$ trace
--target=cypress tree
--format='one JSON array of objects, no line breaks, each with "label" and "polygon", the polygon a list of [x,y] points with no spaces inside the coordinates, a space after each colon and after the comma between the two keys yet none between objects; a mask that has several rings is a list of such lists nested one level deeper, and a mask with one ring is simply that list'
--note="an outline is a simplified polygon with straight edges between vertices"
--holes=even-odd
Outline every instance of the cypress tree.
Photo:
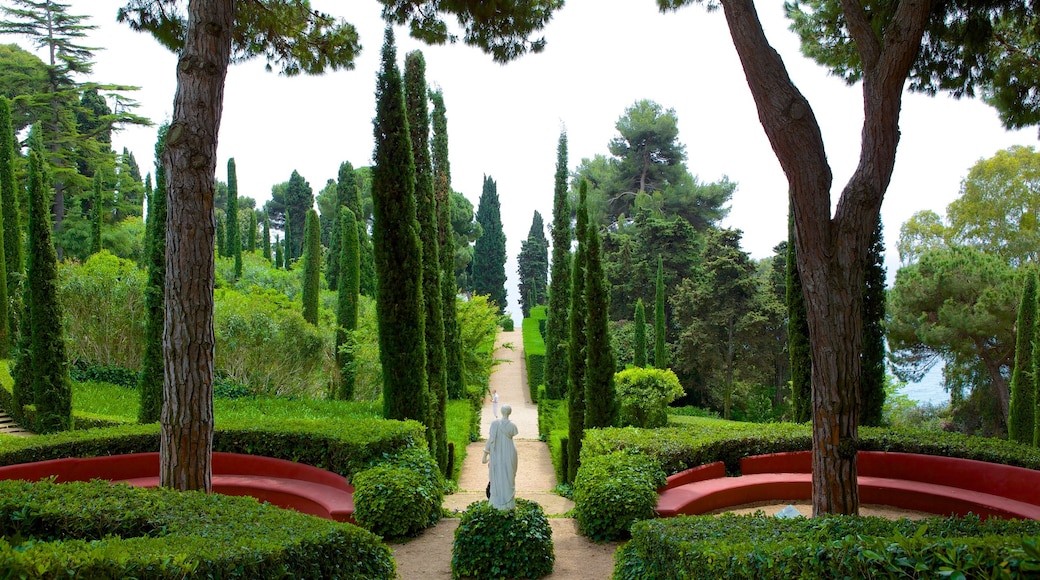
[{"label": "cypress tree", "polygon": [[789,212],[789,235],[787,249],[786,278],[786,299],[788,311],[788,346],[790,359],[792,415],[795,422],[805,422],[811,419],[811,357],[806,308],[798,271],[793,214]]},{"label": "cypress tree", "polygon": [[250,210],[249,216],[248,231],[245,250],[251,253],[255,252],[257,248],[258,222],[257,215],[255,210]]},{"label": "cypress tree", "polygon": [[380,356],[383,372],[383,395],[384,417],[388,419],[414,419],[431,428],[425,355],[425,327],[422,285],[422,250],[416,216],[415,172],[401,77],[396,62],[393,29],[387,26],[382,53],[382,62],[377,81],[377,111],[374,123],[375,145],[372,194],[374,221],[373,238],[378,287],[377,313],[379,329]]},{"label": "cypress tree", "polygon": [[654,352],[655,356],[654,363],[656,368],[663,369],[668,368],[666,345],[665,292],[663,278],[663,259],[659,254],[656,278],[655,303],[655,348]]},{"label": "cypress tree", "polygon": [[[17,290],[12,284],[9,291],[9,278],[7,272],[7,240],[6,232],[7,226],[6,203],[0,202],[0,230],[6,233],[0,237],[0,358],[9,358],[12,344],[11,332],[14,328],[15,320],[9,310],[9,303],[8,296]],[[9,131],[11,125],[9,105],[5,97],[0,96],[0,145],[0,195],[5,199],[9,195],[13,198],[14,194],[13,187],[13,137]]]},{"label": "cypress tree", "polygon": [[353,212],[347,207],[341,207],[340,232],[339,279],[337,283],[337,315],[336,352],[337,365],[341,372],[341,378],[337,396],[340,400],[352,400],[354,396],[356,377],[353,352],[343,347],[352,341],[352,332],[356,330],[359,311],[359,301],[360,281],[358,235],[356,220]]},{"label": "cypress tree", "polygon": [[[17,197],[18,190],[14,175],[14,166],[17,155],[11,115],[10,103],[6,97],[0,96],[0,211],[3,217],[4,258],[6,272],[7,292],[17,299],[23,270],[23,257],[21,229],[21,219]],[[15,328],[14,321],[17,317],[17,307],[10,312],[11,328]]]},{"label": "cypress tree", "polygon": [[634,315],[634,353],[633,366],[641,368],[647,366],[647,350],[645,314],[645,308],[642,299],[638,298],[636,303]]},{"label": "cypress tree", "polygon": [[573,483],[577,472],[585,424],[585,404],[587,350],[588,344],[586,331],[587,317],[585,285],[586,281],[587,246],[586,237],[588,228],[587,183],[584,179],[579,187],[579,198],[575,231],[578,245],[573,259],[570,314],[569,353],[569,388],[568,392],[569,412],[567,481]]},{"label": "cypress tree", "polygon": [[226,233],[225,256],[234,258],[234,276],[236,280],[240,278],[242,273],[242,246],[241,233],[238,215],[238,200],[237,173],[234,158],[230,158],[227,165],[228,179],[228,193],[226,207]]},{"label": "cypress tree", "polygon": [[475,294],[488,295],[490,301],[497,305],[499,314],[503,313],[507,304],[505,284],[506,241],[501,221],[500,206],[496,182],[485,174],[482,191],[476,214],[476,220],[481,226],[483,234],[475,242],[472,265],[473,289]]},{"label": "cypress tree", "polygon": [[145,341],[141,372],[139,376],[138,389],[140,396],[139,423],[151,423],[159,421],[162,407],[164,374],[163,347],[165,279],[166,263],[166,180],[165,169],[161,162],[168,126],[163,124],[159,130],[155,150],[156,167],[155,165],[156,184],[149,200],[149,208],[146,227],[148,271],[148,279],[145,291],[145,306],[146,314]]},{"label": "cypress tree", "polygon": [[216,255],[221,257],[225,256],[226,248],[226,224],[224,219],[222,219],[218,216],[216,223],[215,233],[216,251]]},{"label": "cypress tree", "polygon": [[434,193],[437,203],[437,212],[439,244],[439,256],[441,264],[441,279],[446,377],[448,398],[453,399],[460,399],[464,396],[465,388],[462,372],[462,351],[457,316],[457,289],[455,277],[455,239],[450,217],[450,197],[451,191],[446,112],[442,92],[433,90],[430,97],[433,104],[432,121],[432,146],[431,157],[434,175]]},{"label": "cypress tree", "polygon": [[93,177],[92,222],[91,243],[90,254],[95,254],[101,251],[102,247],[102,232],[103,211],[102,188],[102,171],[96,170]]},{"label": "cypress tree", "polygon": [[[589,220],[585,240],[587,247],[585,254],[586,272],[585,276],[586,340],[585,403],[584,428],[603,428],[613,426],[617,420],[618,406],[614,381],[615,361],[609,328],[609,294],[603,269],[597,222]],[[588,187],[583,183],[582,188]]]},{"label": "cypress tree", "polygon": [[321,265],[322,261],[319,218],[315,209],[307,210],[304,232],[304,244],[305,249],[303,257],[304,263],[302,299],[303,303],[303,316],[306,321],[314,325],[318,324],[320,290]]},{"label": "cypress tree", "polygon": [[281,241],[276,234],[274,245],[274,266],[279,269],[284,267],[283,245]]},{"label": "cypress tree", "polygon": [[265,213],[263,217],[262,240],[262,256],[268,261],[272,260],[272,253],[270,231],[270,220],[266,213]]},{"label": "cypress tree", "polygon": [[[333,219],[330,235],[329,251],[326,266],[326,280],[330,290],[338,290],[339,271],[342,237],[340,230],[342,219]],[[336,207],[334,217],[340,214],[339,208],[348,207],[349,190],[355,188],[355,179],[353,167],[349,162],[342,162],[339,168],[336,186]],[[350,208],[355,216],[355,224],[357,213]]]},{"label": "cypress tree", "polygon": [[425,79],[425,62],[421,51],[413,51],[406,54],[404,79],[406,104],[416,177],[415,194],[422,250],[422,290],[425,309],[425,338],[427,379],[431,402],[431,415],[432,427],[428,432],[434,457],[443,472],[448,466],[447,430],[446,425],[447,383],[444,338],[442,293],[439,252],[438,211],[433,182],[433,173],[429,142],[429,115],[427,103],[427,85]]},{"label": "cypress tree", "polygon": [[[1040,318],[1038,318],[1034,327],[1032,359],[1033,390],[1034,408],[1034,429],[1032,443],[1034,447],[1040,447]],[[1040,314],[1040,292],[1037,296],[1036,310]]]},{"label": "cypress tree", "polygon": [[32,380],[33,401],[36,406],[36,421],[34,427],[40,434],[72,429],[71,385],[62,326],[62,315],[57,294],[57,259],[51,236],[51,224],[49,206],[43,182],[43,166],[39,156],[34,149],[30,152],[29,179],[29,196],[30,200],[29,231],[30,246],[27,274],[29,290],[31,324]]},{"label": "cypress tree", "polygon": [[571,300],[570,257],[571,238],[570,215],[567,198],[568,156],[567,133],[561,132],[558,143],[554,193],[553,222],[551,230],[552,244],[552,256],[548,314],[546,323],[544,377],[547,398],[562,399],[568,391],[569,370],[568,359],[569,323],[568,314]]},{"label": "cypress tree", "polygon": [[[862,346],[860,388],[861,405],[860,416],[860,424],[867,426],[880,426],[882,422],[883,409],[885,397],[885,339],[884,332],[886,271],[884,266],[882,226],[879,216],[872,238],[868,263],[865,271],[862,310]],[[1027,436],[1031,438],[1031,427]]]},{"label": "cypress tree", "polygon": [[287,207],[285,211],[284,233],[284,237],[282,241],[283,251],[283,267],[287,270],[289,270],[294,261],[292,249],[295,243],[294,239],[294,233],[292,230],[292,222],[290,218],[291,210]]},{"label": "cypress tree", "polygon": [[1016,324],[1016,343],[1014,363],[1010,387],[1010,398],[1008,422],[1009,440],[1032,445],[1035,428],[1035,386],[1032,366],[1034,345],[1033,341],[1036,335],[1037,317],[1037,276],[1035,270],[1030,270],[1026,278]]},{"label": "cypress tree", "polygon": [[544,302],[544,298],[547,291],[548,269],[548,242],[544,234],[544,223],[540,213],[535,210],[528,236],[521,244],[521,250],[517,258],[518,268],[520,300],[523,318],[529,317],[531,308]]}]

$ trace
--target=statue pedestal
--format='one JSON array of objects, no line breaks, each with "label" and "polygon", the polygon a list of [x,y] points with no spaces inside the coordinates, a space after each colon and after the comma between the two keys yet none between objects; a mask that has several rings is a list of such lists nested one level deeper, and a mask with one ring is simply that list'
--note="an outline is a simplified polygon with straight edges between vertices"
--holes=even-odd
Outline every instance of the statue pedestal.
[{"label": "statue pedestal", "polygon": [[499,510],[492,507],[485,501],[478,501],[468,506],[455,533],[451,562],[453,578],[503,578],[534,579],[541,578],[551,573],[555,559],[551,528],[542,508],[535,502],[516,498],[516,508],[511,510]]}]

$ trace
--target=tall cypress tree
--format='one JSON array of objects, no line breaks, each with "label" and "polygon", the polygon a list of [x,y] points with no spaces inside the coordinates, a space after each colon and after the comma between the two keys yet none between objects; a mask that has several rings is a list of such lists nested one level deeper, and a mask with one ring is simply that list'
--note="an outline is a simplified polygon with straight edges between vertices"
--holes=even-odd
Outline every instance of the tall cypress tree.
[{"label": "tall cypress tree", "polygon": [[321,249],[319,216],[314,208],[307,211],[304,232],[305,249],[303,257],[304,264],[302,298],[303,304],[303,315],[304,319],[314,325],[318,324],[320,290],[321,264]]},{"label": "tall cypress tree", "polygon": [[234,158],[230,158],[227,165],[228,181],[228,193],[226,207],[226,233],[225,256],[234,258],[234,273],[235,279],[240,279],[242,272],[242,246],[241,233],[238,215],[238,198],[237,175]]},{"label": "tall cypress tree", "polygon": [[284,267],[283,243],[276,234],[274,245],[274,264],[275,268],[280,269]]},{"label": "tall cypress tree", "polygon": [[655,350],[654,367],[661,369],[668,368],[666,343],[665,289],[663,279],[663,259],[659,254],[656,278],[655,299]]},{"label": "tall cypress tree", "polygon": [[[586,272],[585,277],[586,339],[585,402],[584,428],[602,428],[614,426],[618,415],[618,405],[614,383],[615,361],[609,329],[609,293],[603,269],[597,222],[589,220],[584,242],[588,246],[585,254]],[[583,182],[580,188],[584,189],[588,186]]]},{"label": "tall cypress tree", "polygon": [[[0,96],[0,196],[4,200],[0,204],[0,230],[6,235],[0,236],[0,357],[7,358],[11,350],[13,324],[16,320],[9,311],[9,293],[16,293],[16,287],[9,283],[7,272],[7,228],[8,218],[5,212],[7,208],[6,198],[14,196],[13,164],[14,158],[13,135],[10,134],[11,122],[9,104],[5,97]],[[18,223],[16,219],[11,222]]]},{"label": "tall cypress tree", "polygon": [[1038,318],[1035,325],[1033,338],[1032,365],[1031,369],[1033,377],[1034,420],[1034,429],[1032,443],[1033,447],[1040,447],[1040,294],[1038,294],[1036,307],[1038,314]]},{"label": "tall cypress tree", "polygon": [[789,211],[789,235],[787,247],[786,276],[786,299],[788,311],[788,346],[790,359],[792,415],[795,422],[805,422],[811,419],[811,355],[806,307],[797,265],[797,259],[793,213]]},{"label": "tall cypress tree", "polygon": [[432,427],[428,433],[434,457],[443,471],[448,467],[447,431],[446,426],[447,384],[444,338],[442,293],[439,252],[438,211],[433,182],[433,173],[429,143],[429,113],[427,103],[428,88],[425,79],[425,62],[421,51],[412,51],[406,55],[404,76],[406,104],[416,177],[415,193],[422,251],[422,290],[425,309],[425,336],[427,379],[431,402],[431,415]]},{"label": "tall cypress tree", "polygon": [[489,296],[490,301],[497,305],[499,314],[503,313],[507,304],[505,284],[506,241],[501,219],[499,198],[497,192],[497,183],[490,177],[485,175],[482,192],[476,214],[476,220],[481,226],[483,232],[474,245],[474,253],[471,267],[474,293]]},{"label": "tall cypress tree", "polygon": [[[18,300],[23,268],[23,261],[21,219],[17,197],[17,187],[14,175],[14,164],[17,157],[11,114],[10,103],[6,97],[0,96],[0,208],[3,218],[4,257],[6,273],[7,290],[10,296]],[[17,317],[17,307],[10,312],[11,330],[15,328],[13,323]]]},{"label": "tall cypress tree", "polygon": [[433,90],[430,96],[433,104],[432,121],[432,146],[431,156],[434,178],[434,193],[437,203],[437,221],[439,241],[439,256],[441,264],[441,281],[446,377],[448,398],[453,399],[460,399],[464,396],[465,388],[462,372],[462,351],[457,316],[457,290],[454,265],[455,255],[455,239],[450,217],[450,197],[451,191],[446,112],[442,92]]},{"label": "tall cypress tree", "polygon": [[570,211],[567,200],[568,154],[567,133],[561,132],[558,143],[554,193],[553,220],[551,232],[552,242],[552,256],[548,314],[546,323],[544,377],[547,398],[562,399],[568,391],[569,370],[568,363],[569,320],[568,315],[571,300],[570,251],[571,244]]},{"label": "tall cypress tree", "polygon": [[262,242],[262,256],[268,261],[272,260],[272,252],[270,232],[270,221],[268,215],[265,213],[263,217]]},{"label": "tall cypress tree", "polygon": [[[159,421],[162,407],[164,373],[162,344],[164,325],[164,317],[166,234],[166,176],[161,160],[155,166],[156,184],[149,200],[149,208],[146,227],[148,271],[148,278],[145,294],[145,345],[138,385],[140,398],[139,423],[151,423]],[[164,125],[159,128],[155,151],[155,159],[162,160],[168,125]]]},{"label": "tall cypress tree", "polygon": [[43,184],[43,168],[41,159],[35,150],[30,152],[29,183],[30,213],[29,218],[29,235],[30,245],[27,274],[30,304],[29,311],[31,318],[32,384],[33,400],[36,407],[35,428],[40,434],[72,429],[72,405],[71,386],[62,325],[62,315],[57,294],[57,259],[51,236],[51,223],[46,191]]},{"label": "tall cypress tree", "polygon": [[292,227],[291,212],[288,206],[285,210],[284,235],[282,242],[283,252],[283,267],[289,271],[294,260],[292,247],[293,249],[295,242],[293,239],[295,234]]},{"label": "tall cypress tree", "polygon": [[226,224],[224,219],[220,219],[219,214],[216,222],[215,235],[216,255],[223,257],[226,251]]},{"label": "tall cypress tree", "polygon": [[1033,350],[1037,347],[1032,343],[1036,336],[1037,318],[1037,276],[1035,270],[1031,270],[1026,278],[1017,318],[1016,329],[1016,348],[1010,388],[1010,398],[1008,424],[1009,440],[1032,445],[1035,428],[1035,379],[1032,368],[1033,360]]},{"label": "tall cypress tree", "polygon": [[102,197],[102,170],[96,170],[92,180],[93,191],[92,206],[92,220],[91,241],[90,254],[95,254],[101,251],[102,247],[103,198]]},{"label": "tall cypress tree", "polygon": [[529,317],[531,308],[544,303],[544,299],[547,292],[548,268],[548,242],[544,234],[544,223],[540,213],[535,210],[528,236],[521,244],[521,250],[518,256],[519,296],[523,317]]},{"label": "tall cypress tree", "polygon": [[246,238],[246,242],[244,250],[251,253],[255,252],[257,248],[258,224],[257,214],[255,210],[250,209],[249,212],[248,234]]},{"label": "tall cypress tree", "polygon": [[588,230],[587,183],[583,180],[579,188],[579,198],[575,231],[578,244],[573,260],[571,280],[571,301],[569,317],[569,378],[568,391],[569,413],[567,482],[574,482],[579,463],[579,459],[585,424],[585,402],[587,351],[588,344],[586,331],[587,317],[585,285],[586,281],[587,243],[585,238]]},{"label": "tall cypress tree", "polygon": [[401,76],[398,69],[392,28],[387,26],[376,90],[377,111],[374,123],[375,146],[372,190],[374,222],[373,227],[374,254],[377,274],[377,308],[380,354],[383,372],[383,395],[384,417],[390,419],[414,419],[431,428],[426,370],[425,325],[422,279],[422,250],[416,216],[415,171]]},{"label": "tall cypress tree", "polygon": [[353,212],[347,207],[341,207],[340,234],[339,279],[337,283],[337,314],[336,355],[337,365],[342,373],[337,395],[340,400],[353,400],[356,382],[356,373],[354,367],[354,358],[352,350],[342,348],[352,341],[352,333],[357,327],[359,308],[360,274],[359,265],[360,260],[356,219]]},{"label": "tall cypress tree", "polygon": [[[326,267],[326,280],[330,290],[338,290],[339,270],[342,238],[341,231],[341,219],[334,219],[332,225],[330,236],[329,252]],[[356,196],[356,187],[354,170],[352,165],[345,161],[339,167],[336,185],[336,205],[335,216],[340,214],[339,208],[348,207],[350,195]],[[351,210],[355,217],[355,223],[357,214],[351,206]]]},{"label": "tall cypress tree", "polygon": [[647,366],[647,350],[645,313],[645,307],[641,298],[639,298],[636,303],[634,315],[634,353],[633,366],[640,368]]},{"label": "tall cypress tree", "polygon": [[882,224],[879,216],[872,238],[867,266],[865,271],[862,310],[862,346],[860,388],[861,405],[860,416],[860,424],[867,426],[880,426],[882,422],[883,409],[885,398],[885,347],[884,324],[886,301],[886,271],[884,265],[884,247],[882,233]]}]

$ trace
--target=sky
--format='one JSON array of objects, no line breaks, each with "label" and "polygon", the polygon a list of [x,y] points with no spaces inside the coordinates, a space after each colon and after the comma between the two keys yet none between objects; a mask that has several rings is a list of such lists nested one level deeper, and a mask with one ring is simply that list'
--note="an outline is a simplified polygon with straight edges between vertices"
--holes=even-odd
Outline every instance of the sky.
[{"label": "sky", "polygon": [[[658,13],[654,0],[569,0],[545,30],[547,49],[504,65],[464,44],[431,47],[407,37],[405,29],[396,29],[399,61],[411,50],[423,50],[428,84],[442,89],[447,110],[452,186],[477,204],[485,174],[496,180],[507,244],[508,310],[518,319],[516,258],[536,210],[550,223],[558,137],[567,130],[571,171],[585,158],[605,154],[619,118],[637,100],[650,99],[675,112],[689,170],[703,183],[727,177],[738,184],[723,225],[743,230],[743,247],[755,259],[767,258],[787,234],[787,183],[761,127],[722,13],[694,5],[669,14]],[[378,2],[312,0],[312,5],[355,24],[363,47],[354,70],[329,72],[323,76],[286,78],[266,71],[261,60],[233,65],[227,76],[216,175],[226,181],[227,159],[235,158],[240,195],[252,197],[262,206],[272,188],[298,170],[317,194],[345,160],[357,167],[372,164],[374,93],[384,28]],[[1015,144],[1036,146],[1037,130],[1004,131],[993,109],[978,100],[906,94],[902,110],[901,135],[894,175],[882,209],[890,281],[899,265],[895,246],[900,226],[917,211],[929,209],[943,214],[973,164]],[[160,123],[172,117],[176,58],[149,37],[114,21],[122,0],[70,0],[70,14],[88,14],[96,27],[84,43],[97,48],[92,81],[140,86],[131,96],[141,104],[136,112]],[[799,54],[797,37],[787,29],[780,1],[758,1],[766,34],[787,65],[790,74],[809,101],[820,124],[834,176],[833,204],[857,162],[863,118],[860,86],[849,86]],[[114,134],[114,149],[130,148],[144,173],[152,171],[156,128],[132,128]],[[0,38],[29,48],[24,38]]]}]

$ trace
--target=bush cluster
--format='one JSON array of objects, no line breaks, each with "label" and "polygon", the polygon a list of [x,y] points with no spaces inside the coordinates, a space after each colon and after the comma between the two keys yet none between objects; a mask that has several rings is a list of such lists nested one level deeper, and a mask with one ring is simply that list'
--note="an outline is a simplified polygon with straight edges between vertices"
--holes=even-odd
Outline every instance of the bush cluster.
[{"label": "bush cluster", "polygon": [[137,371],[124,367],[113,365],[92,364],[77,358],[70,366],[70,378],[77,382],[104,382],[124,387],[136,389],[139,376]]},{"label": "bush cluster", "polygon": [[161,489],[143,489],[97,481],[62,484],[0,481],[0,569],[10,578],[305,578],[394,579],[396,569],[390,550],[373,534],[359,528],[264,505],[251,498],[198,493],[184,493]]},{"label": "bush cluster", "polygon": [[620,404],[620,419],[622,425],[649,428],[667,426],[667,410],[669,404],[684,394],[683,388],[674,372],[670,369],[644,368],[637,367],[624,370],[615,374],[615,383]]},{"label": "bush cluster", "polygon": [[[539,329],[539,319],[531,317],[522,320],[522,330],[523,346],[527,372],[528,388],[534,402],[538,402],[538,387],[544,383],[545,345]],[[532,317],[536,310],[532,309]],[[542,308],[542,314],[544,314],[544,308]]]},{"label": "bush cluster", "polygon": [[451,567],[454,579],[471,577],[480,579],[503,578],[531,579],[540,578],[551,573],[555,560],[551,528],[543,510],[537,503],[517,498],[515,509],[507,511],[495,509],[487,502],[481,501],[471,504],[462,515],[454,538]]},{"label": "bush cluster", "polygon": [[690,516],[641,522],[632,527],[632,538],[616,555],[614,578],[620,580],[651,578],[685,579],[731,577],[756,578],[932,578],[937,576],[963,578],[1032,576],[1040,571],[1040,550],[1038,544],[1040,521],[980,520],[976,517],[894,521],[872,517],[778,518],[759,515],[747,516]]},{"label": "bush cluster", "polygon": [[[554,468],[558,481],[565,481],[564,473],[566,462],[562,455],[561,441],[567,439],[569,422],[568,407],[568,402],[564,400],[541,397],[538,404],[538,426],[540,439],[548,443]],[[545,388],[543,384],[539,390],[544,394]]]},{"label": "bush cluster", "polygon": [[576,518],[579,532],[596,541],[612,540],[626,537],[634,523],[640,520],[656,517],[657,489],[665,484],[665,475],[653,458],[619,452],[587,458],[583,454],[583,460],[574,484],[574,494]]},{"label": "bush cluster", "polygon": [[363,527],[382,536],[395,539],[414,536],[439,521],[444,487],[444,480],[439,469],[425,449],[409,448],[388,456],[380,457],[373,467],[360,472],[354,479],[355,520]]}]

